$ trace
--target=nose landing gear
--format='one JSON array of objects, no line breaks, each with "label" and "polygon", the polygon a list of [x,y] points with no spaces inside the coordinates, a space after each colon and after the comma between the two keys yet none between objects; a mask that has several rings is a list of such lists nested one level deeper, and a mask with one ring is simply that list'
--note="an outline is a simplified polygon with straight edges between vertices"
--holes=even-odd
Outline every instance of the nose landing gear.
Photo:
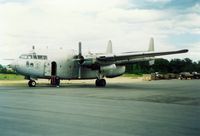
[{"label": "nose landing gear", "polygon": [[36,82],[34,80],[30,80],[28,83],[28,86],[31,87],[36,87]]}]

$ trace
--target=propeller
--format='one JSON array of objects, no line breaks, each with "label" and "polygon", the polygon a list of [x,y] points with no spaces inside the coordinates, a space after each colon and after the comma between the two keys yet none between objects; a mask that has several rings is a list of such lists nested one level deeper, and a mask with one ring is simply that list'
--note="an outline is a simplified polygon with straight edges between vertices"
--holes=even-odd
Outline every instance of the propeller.
[{"label": "propeller", "polygon": [[84,57],[82,55],[82,45],[80,41],[79,43],[79,55],[78,53],[79,64],[83,64],[84,60]]},{"label": "propeller", "polygon": [[84,57],[82,55],[82,45],[80,41],[78,45],[80,46],[78,46],[79,50],[78,57],[79,63],[79,67],[78,78],[81,78],[81,75],[82,65],[84,62]]}]

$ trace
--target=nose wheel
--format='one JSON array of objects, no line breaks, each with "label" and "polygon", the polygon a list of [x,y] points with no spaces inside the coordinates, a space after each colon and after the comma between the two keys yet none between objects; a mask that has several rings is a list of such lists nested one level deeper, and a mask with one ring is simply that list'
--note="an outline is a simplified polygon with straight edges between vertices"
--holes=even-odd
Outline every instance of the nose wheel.
[{"label": "nose wheel", "polygon": [[34,80],[30,80],[28,83],[28,86],[31,87],[36,87],[36,82]]},{"label": "nose wheel", "polygon": [[106,80],[104,79],[96,79],[95,85],[97,86],[95,87],[105,87],[106,85]]}]

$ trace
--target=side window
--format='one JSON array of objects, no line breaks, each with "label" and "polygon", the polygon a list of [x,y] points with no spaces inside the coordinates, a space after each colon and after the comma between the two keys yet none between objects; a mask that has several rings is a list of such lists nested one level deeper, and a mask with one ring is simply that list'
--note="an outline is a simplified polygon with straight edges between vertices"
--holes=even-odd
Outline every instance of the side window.
[{"label": "side window", "polygon": [[37,58],[36,54],[33,54],[33,59],[37,59]]},{"label": "side window", "polygon": [[40,55],[36,56],[39,58],[37,59],[42,59],[42,56]]},{"label": "side window", "polygon": [[29,61],[26,62],[26,67],[29,67]]},{"label": "side window", "polygon": [[30,63],[30,67],[34,67],[34,64],[32,63]]}]

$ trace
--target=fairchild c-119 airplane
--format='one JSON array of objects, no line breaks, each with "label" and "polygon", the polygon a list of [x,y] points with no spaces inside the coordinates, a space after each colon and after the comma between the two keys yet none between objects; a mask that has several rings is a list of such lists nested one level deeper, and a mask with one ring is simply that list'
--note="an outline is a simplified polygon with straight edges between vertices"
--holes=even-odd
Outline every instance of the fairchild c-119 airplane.
[{"label": "fairchild c-119 airplane", "polygon": [[154,64],[155,56],[158,56],[174,54],[185,53],[189,51],[186,49],[174,51],[154,52],[154,41],[152,37],[150,40],[149,47],[148,51],[142,52],[127,52],[118,54],[114,54],[112,50],[112,42],[109,40],[107,48],[106,53],[92,54],[91,52],[87,55],[82,55],[82,49],[80,41],[79,44],[79,50],[78,54],[73,50],[69,51],[64,54],[55,54],[54,58],[52,54],[45,55],[36,53],[34,50],[30,53],[20,55],[18,59],[15,60],[10,66],[18,73],[25,76],[25,79],[27,79],[30,81],[28,83],[29,87],[36,87],[36,79],[40,78],[45,79],[51,79],[51,85],[59,86],[61,80],[84,79],[96,79],[95,83],[97,87],[106,87],[106,80],[103,78],[110,78],[117,77],[125,73],[125,64],[131,64],[142,61],[149,61],[150,65]]}]

